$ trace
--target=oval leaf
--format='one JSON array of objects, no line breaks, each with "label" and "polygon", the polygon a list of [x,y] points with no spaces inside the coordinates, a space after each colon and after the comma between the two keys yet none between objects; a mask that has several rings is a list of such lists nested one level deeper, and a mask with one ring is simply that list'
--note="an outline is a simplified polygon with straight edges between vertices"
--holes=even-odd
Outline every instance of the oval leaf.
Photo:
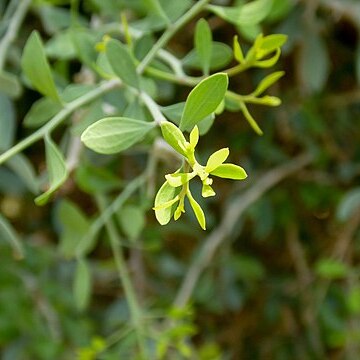
[{"label": "oval leaf", "polygon": [[186,101],[185,106],[180,123],[180,130],[188,129],[187,130],[191,129],[199,122],[207,116],[214,112],[224,98],[228,85],[228,78],[226,73],[217,73],[201,81],[190,93]]},{"label": "oval leaf", "polygon": [[145,217],[144,212],[139,206],[131,205],[126,205],[120,209],[120,211],[118,214],[118,219],[120,224],[123,231],[129,239],[133,241],[137,239],[140,235],[145,225],[146,221]]},{"label": "oval leaf", "polygon": [[50,67],[45,54],[41,39],[37,31],[33,31],[25,45],[21,61],[22,68],[25,74],[30,81],[34,88],[44,95],[49,97],[55,101],[60,102],[60,99],[52,76]]},{"label": "oval leaf", "polygon": [[178,152],[181,154],[186,157],[186,148],[187,142],[183,134],[179,128],[175,125],[169,122],[164,122],[160,124],[161,128],[162,134],[166,142]]},{"label": "oval leaf", "polygon": [[76,306],[80,311],[85,310],[89,302],[91,293],[91,275],[87,263],[84,259],[78,259],[73,286],[73,292]]},{"label": "oval leaf", "polygon": [[205,169],[205,171],[209,173],[216,169],[218,167],[226,160],[229,155],[229,150],[228,148],[224,148],[217,151],[210,156],[207,162]]},{"label": "oval leaf", "polygon": [[170,220],[174,212],[174,207],[170,206],[165,208],[157,208],[162,206],[161,205],[170,201],[176,197],[176,193],[180,191],[173,187],[166,181],[164,183],[156,194],[154,206],[156,218],[161,225],[166,225]]},{"label": "oval leaf", "polygon": [[212,171],[211,174],[222,178],[225,178],[237,180],[242,180],[246,178],[247,174],[245,170],[241,167],[233,164],[222,164]]},{"label": "oval leaf", "polygon": [[197,52],[204,74],[208,74],[209,72],[211,59],[212,49],[212,35],[210,27],[205,19],[201,19],[196,23],[195,36],[195,48]]},{"label": "oval leaf", "polygon": [[35,102],[32,106],[29,111],[26,115],[24,119],[24,126],[32,128],[33,127],[38,127],[44,124],[60,111],[62,107],[59,103],[55,102],[51,99],[45,97]]},{"label": "oval leaf", "polygon": [[142,140],[143,138],[156,124],[134,119],[122,117],[108,117],[100,120],[88,127],[82,134],[81,139],[87,147],[99,153],[106,154],[113,154],[124,150]]},{"label": "oval leaf", "polygon": [[206,221],[204,213],[201,207],[200,206],[193,197],[190,191],[188,191],[187,194],[188,199],[196,217],[198,222],[203,230],[206,230]]}]

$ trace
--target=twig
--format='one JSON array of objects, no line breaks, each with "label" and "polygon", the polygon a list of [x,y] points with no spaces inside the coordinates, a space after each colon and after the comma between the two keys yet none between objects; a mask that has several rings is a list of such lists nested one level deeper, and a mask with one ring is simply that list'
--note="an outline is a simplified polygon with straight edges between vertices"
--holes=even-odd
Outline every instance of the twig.
[{"label": "twig", "polygon": [[220,225],[205,239],[197,257],[193,261],[189,268],[177,294],[174,305],[178,307],[183,307],[187,304],[196,285],[202,273],[212,260],[214,255],[219,247],[231,233],[239,218],[249,206],[261,197],[264,193],[287,177],[298,171],[312,161],[313,157],[308,154],[303,154],[293,160],[270,171],[255,182],[253,186],[244,193],[236,197],[228,207],[223,216]]},{"label": "twig", "polygon": [[12,17],[6,32],[4,36],[0,42],[0,73],[4,66],[8,49],[16,37],[23,20],[31,3],[31,0],[21,0],[15,12]]}]

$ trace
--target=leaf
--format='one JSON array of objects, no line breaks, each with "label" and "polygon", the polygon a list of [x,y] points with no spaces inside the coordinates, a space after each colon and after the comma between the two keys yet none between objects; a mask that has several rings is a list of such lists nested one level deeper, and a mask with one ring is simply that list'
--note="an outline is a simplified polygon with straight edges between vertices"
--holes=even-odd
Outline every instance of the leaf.
[{"label": "leaf", "polygon": [[245,59],[244,58],[244,57],[240,44],[238,40],[238,36],[236,34],[233,39],[233,44],[234,56],[236,60],[240,63],[243,63]]},{"label": "leaf", "polygon": [[98,153],[107,154],[113,154],[125,150],[143,139],[146,134],[156,125],[152,121],[152,123],[134,119],[122,117],[109,117],[100,120],[88,127],[82,134],[81,139],[87,147]]},{"label": "leaf", "polygon": [[228,158],[229,154],[229,148],[225,148],[221,149],[212,154],[209,158],[206,165],[205,170],[208,173],[210,173],[218,167]]},{"label": "leaf", "polygon": [[70,35],[75,49],[80,60],[85,64],[92,68],[96,68],[95,62],[98,54],[95,49],[95,46],[97,42],[97,39],[94,34],[84,29],[71,30]]},{"label": "leaf", "polygon": [[270,53],[274,51],[284,45],[287,40],[288,36],[283,34],[272,34],[261,38],[261,41],[259,45],[258,52],[261,57],[265,56]]},{"label": "leaf", "polygon": [[166,225],[170,220],[173,214],[174,210],[173,205],[166,208],[161,209],[157,209],[157,207],[175,198],[178,190],[170,185],[166,180],[159,190],[156,195],[154,204],[155,214],[157,221],[162,225]]},{"label": "leaf", "polygon": [[162,122],[160,126],[161,128],[162,134],[166,142],[172,147],[179,153],[186,157],[187,155],[186,150],[187,146],[187,142],[181,130],[175,125],[169,122]]},{"label": "leaf", "polygon": [[211,197],[216,195],[215,191],[213,189],[210,185],[204,184],[203,183],[202,190],[202,197],[206,198],[207,197]]},{"label": "leaf", "polygon": [[39,127],[43,125],[61,110],[62,106],[58,102],[54,102],[52,99],[44,97],[46,98],[42,98],[34,103],[26,115],[23,122],[24,126],[31,128],[35,127]]},{"label": "leaf", "polygon": [[44,95],[49,97],[56,102],[61,102],[51,72],[40,37],[37,31],[33,31],[25,45],[21,61],[22,68],[25,74],[30,81],[34,88]]},{"label": "leaf", "polygon": [[346,277],[349,271],[349,269],[347,265],[337,260],[328,258],[323,258],[325,259],[320,259],[317,263],[315,267],[315,271],[317,275],[326,279],[330,279],[331,280],[336,279],[340,279]]},{"label": "leaf", "polygon": [[129,52],[128,48],[117,40],[110,40],[106,45],[106,55],[109,62],[115,74],[123,81],[128,85],[139,89],[139,79],[138,75],[136,71],[136,67],[133,59]]},{"label": "leaf", "polygon": [[360,211],[360,187],[355,187],[357,188],[352,189],[346,193],[345,194],[341,200],[339,204],[337,209],[336,216],[340,221],[344,221],[349,220],[352,215],[356,213],[356,211]]},{"label": "leaf", "polygon": [[198,142],[199,138],[199,129],[196,125],[190,133],[190,145],[194,150]]},{"label": "leaf", "polygon": [[217,167],[215,170],[211,171],[211,175],[214,175],[223,178],[233,179],[236,180],[242,180],[246,178],[247,174],[245,170],[241,167],[237,165],[228,163],[226,163]]},{"label": "leaf", "polygon": [[[223,43],[214,41],[212,43],[212,49],[210,61],[210,70],[215,70],[223,68],[231,62],[233,56],[233,52],[231,48],[227,45]],[[196,49],[192,49],[182,60],[183,65],[189,67],[202,70],[202,66],[200,58],[198,53]]]},{"label": "leaf", "polygon": [[118,219],[120,224],[123,231],[129,239],[133,241],[138,239],[145,226],[146,221],[145,217],[144,212],[139,206],[131,205],[126,205],[120,209],[120,211],[118,214]]},{"label": "leaf", "polygon": [[6,150],[12,146],[14,139],[15,134],[16,122],[15,111],[13,103],[7,96],[0,94],[0,151]]},{"label": "leaf", "polygon": [[8,241],[12,247],[13,248],[14,256],[16,259],[20,259],[24,258],[24,251],[23,246],[19,237],[12,225],[11,225],[7,219],[0,214],[0,239]]},{"label": "leaf", "polygon": [[197,22],[195,32],[195,48],[201,64],[202,68],[204,74],[208,75],[210,67],[212,51],[212,35],[211,30],[206,20],[202,18]]},{"label": "leaf", "polygon": [[76,307],[81,311],[85,310],[88,305],[90,299],[92,283],[91,285],[91,274],[89,268],[84,258],[79,258],[77,262],[74,281],[73,286],[73,291]]},{"label": "leaf", "polygon": [[191,206],[198,221],[198,222],[203,230],[206,230],[206,221],[204,213],[200,206],[193,197],[190,191],[191,190],[188,190],[187,195],[188,198]]},{"label": "leaf", "polygon": [[228,78],[226,73],[217,73],[201,81],[190,93],[187,98],[180,123],[180,129],[191,129],[199,122],[207,116],[214,112],[224,98],[228,85]]},{"label": "leaf", "polygon": [[76,49],[72,40],[71,35],[69,31],[65,31],[54,35],[50,40],[46,43],[45,48],[46,55],[49,57],[58,59],[63,60],[70,60],[76,57]]},{"label": "leaf", "polygon": [[263,79],[261,81],[254,92],[253,91],[252,95],[256,96],[260,95],[268,88],[281,78],[285,73],[284,71],[277,71],[279,72],[275,72],[267,76]]},{"label": "leaf", "polygon": [[76,257],[76,248],[81,238],[86,235],[88,230],[90,226],[90,222],[76,204],[68,200],[62,200],[57,208],[57,218],[61,226],[59,247],[59,251],[64,257],[68,259]]},{"label": "leaf", "polygon": [[269,13],[271,9],[272,5],[272,0],[256,0],[237,7],[225,7],[213,5],[208,5],[207,8],[218,16],[227,21],[235,25],[253,25],[258,23],[265,19],[265,18]]},{"label": "leaf", "polygon": [[39,196],[35,199],[35,203],[39,206],[45,205],[49,200],[50,196],[65,182],[68,176],[68,172],[65,161],[63,156],[55,144],[48,135],[45,138],[45,143],[46,163],[48,172],[49,180],[50,185],[48,190],[44,193]]},{"label": "leaf", "polygon": [[194,172],[190,173],[181,173],[169,174],[165,176],[166,179],[169,184],[173,187],[177,187],[181,186],[190,181],[190,180],[196,176],[196,173]]},{"label": "leaf", "polygon": [[17,76],[13,74],[8,72],[4,71],[0,72],[0,92],[2,92],[12,98],[16,98],[21,95],[22,89],[22,88]]},{"label": "leaf", "polygon": [[144,2],[146,6],[148,9],[148,11],[159,16],[159,17],[163,19],[168,23],[169,23],[169,20],[160,3],[159,0],[144,0]]}]

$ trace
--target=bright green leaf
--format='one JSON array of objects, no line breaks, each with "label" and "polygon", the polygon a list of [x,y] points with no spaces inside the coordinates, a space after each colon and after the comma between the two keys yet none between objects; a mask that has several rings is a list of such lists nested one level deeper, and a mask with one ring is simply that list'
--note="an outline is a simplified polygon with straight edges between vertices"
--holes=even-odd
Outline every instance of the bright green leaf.
[{"label": "bright green leaf", "polygon": [[196,23],[195,36],[195,48],[203,69],[203,73],[207,75],[209,73],[212,51],[212,35],[210,27],[205,19],[201,19]]},{"label": "bright green leaf", "polygon": [[228,157],[229,155],[229,150],[228,148],[224,148],[222,149],[221,149],[212,154],[209,158],[206,165],[205,170],[208,173],[210,173],[223,163]]},{"label": "bright green leaf", "polygon": [[202,195],[204,198],[209,197],[215,196],[216,194],[212,187],[210,185],[204,184],[203,183],[202,190]]},{"label": "bright green leaf", "polygon": [[110,40],[106,45],[106,55],[109,62],[115,74],[126,84],[139,89],[139,79],[134,61],[127,47],[123,44],[116,40]]},{"label": "bright green leaf", "polygon": [[73,291],[76,307],[81,311],[85,310],[88,305],[90,299],[92,283],[90,270],[87,263],[85,259],[80,258],[77,262],[73,286]]},{"label": "bright green leaf", "polygon": [[265,60],[257,60],[253,65],[254,67],[265,68],[269,68],[275,65],[280,57],[281,53],[281,49],[277,48],[274,55],[271,57]]},{"label": "bright green leaf", "polygon": [[134,241],[139,237],[141,233],[144,228],[146,222],[144,212],[139,206],[131,205],[124,205],[120,210],[118,214],[118,219],[122,229],[125,234],[129,239]]},{"label": "bright green leaf", "polygon": [[204,213],[201,207],[200,206],[193,197],[190,191],[191,190],[188,190],[187,195],[188,198],[191,206],[198,221],[198,222],[203,230],[206,230],[206,221]]},{"label": "bright green leaf", "polygon": [[178,192],[178,190],[170,185],[166,180],[164,183],[156,194],[154,206],[156,218],[161,225],[166,225],[170,220],[173,214],[174,210],[172,206],[166,207],[168,208],[160,209],[156,210],[157,207],[169,201],[173,200]]},{"label": "bright green leaf", "polygon": [[160,124],[161,128],[162,134],[166,142],[171,146],[179,153],[186,157],[187,153],[186,155],[187,142],[181,130],[175,125],[169,122],[164,122]]},{"label": "bright green leaf", "polygon": [[197,173],[193,172],[191,173],[179,173],[169,174],[165,176],[165,177],[169,184],[173,187],[178,187],[183,185],[188,182],[197,175],[195,174]]},{"label": "bright green leaf", "polygon": [[49,136],[45,136],[45,143],[46,163],[48,172],[49,180],[50,185],[48,190],[44,193],[39,196],[35,199],[35,203],[40,206],[45,205],[48,201],[50,197],[66,180],[68,176],[68,172],[65,161],[63,156]]},{"label": "bright green leaf", "polygon": [[215,111],[218,106],[224,98],[228,85],[228,76],[224,73],[217,73],[201,81],[190,93],[187,98],[180,123],[180,129],[192,129],[196,124]]},{"label": "bright green leaf", "polygon": [[233,40],[233,44],[234,56],[236,60],[240,63],[243,63],[245,59],[244,58],[244,57],[240,44],[238,40],[238,36],[236,35],[235,35]]},{"label": "bright green leaf", "polygon": [[259,46],[257,50],[259,54],[262,58],[263,57],[279,48],[284,45],[288,38],[288,36],[283,34],[272,34],[261,38],[261,40]]},{"label": "bright green leaf", "polygon": [[195,148],[198,142],[199,138],[199,129],[196,125],[190,133],[190,144],[193,149]]},{"label": "bright green leaf", "polygon": [[61,102],[52,76],[50,67],[39,35],[37,31],[33,31],[25,45],[21,61],[22,68],[25,74],[30,81],[34,88],[44,95],[49,97],[56,102]]},{"label": "bright green leaf", "polygon": [[256,96],[260,95],[268,88],[281,78],[285,73],[284,71],[277,71],[279,72],[275,72],[267,76],[263,79],[261,81],[254,92],[253,91],[252,95]]},{"label": "bright green leaf", "polygon": [[108,117],[100,120],[88,127],[82,134],[81,139],[87,147],[99,153],[106,154],[113,154],[125,150],[143,139],[144,137],[156,124],[134,119],[122,117]]},{"label": "bright green leaf", "polygon": [[228,163],[226,163],[219,166],[214,170],[210,174],[213,175],[223,178],[225,178],[237,180],[242,180],[246,178],[247,174],[245,170],[241,167],[240,166]]}]

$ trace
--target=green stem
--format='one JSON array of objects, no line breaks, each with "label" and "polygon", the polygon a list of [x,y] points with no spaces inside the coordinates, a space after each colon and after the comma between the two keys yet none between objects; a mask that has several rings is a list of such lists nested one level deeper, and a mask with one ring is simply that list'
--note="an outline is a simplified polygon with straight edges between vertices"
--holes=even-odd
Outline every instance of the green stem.
[{"label": "green stem", "polygon": [[14,41],[17,35],[19,29],[26,14],[31,3],[31,0],[21,0],[15,12],[12,17],[6,32],[0,43],[0,73],[4,66],[8,49],[13,41]]},{"label": "green stem", "polygon": [[[119,277],[123,287],[126,298],[128,303],[133,324],[136,332],[137,340],[142,359],[145,360],[150,359],[147,355],[144,333],[144,326],[142,316],[142,311],[137,298],[128,270],[121,246],[120,236],[111,218],[106,220],[105,226],[109,236],[110,243]],[[105,211],[107,205],[105,197],[102,195],[97,195],[96,198],[99,208],[101,212]]]},{"label": "green stem", "polygon": [[145,69],[151,62],[155,57],[158,51],[165,46],[177,31],[195,16],[201,11],[210,0],[199,0],[193,7],[177,20],[174,24],[170,25],[164,33],[160,37],[152,48],[144,58],[139,65],[137,69],[138,74],[142,74],[145,70]]},{"label": "green stem", "polygon": [[93,90],[84,95],[69,103],[56,115],[48,122],[43,126],[26,138],[21,141],[5,152],[0,155],[0,165],[5,162],[12,157],[42,138],[60,124],[73,112],[77,109],[95,99],[114,88],[120,86],[121,82],[117,80],[112,80],[103,83]]}]

